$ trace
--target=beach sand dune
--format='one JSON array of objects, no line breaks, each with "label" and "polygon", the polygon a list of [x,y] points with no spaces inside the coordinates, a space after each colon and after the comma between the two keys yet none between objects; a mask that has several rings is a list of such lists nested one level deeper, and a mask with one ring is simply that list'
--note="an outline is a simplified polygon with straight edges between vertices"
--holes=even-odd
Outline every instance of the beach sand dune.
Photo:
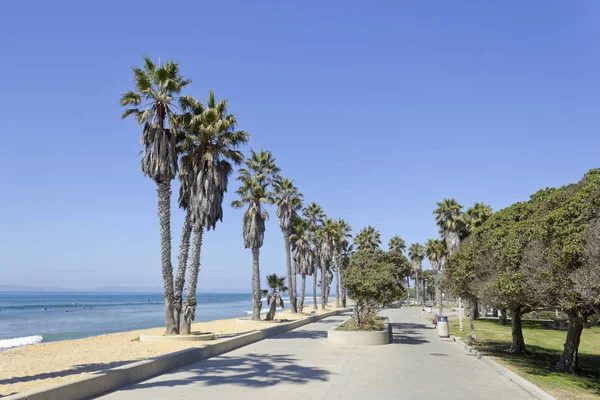
[{"label": "beach sand dune", "polygon": [[[164,334],[164,328],[150,329],[103,335],[80,339],[37,344],[11,349],[0,353],[0,396],[63,383],[94,373],[137,361],[162,355],[192,347],[201,347],[213,342],[139,342],[140,334],[160,335]],[[234,318],[193,324],[193,331],[213,332],[218,335],[238,334],[267,328],[275,324],[266,322],[254,323],[250,322],[241,324]],[[293,320],[305,317],[309,314],[291,314],[287,310],[277,314],[276,318]],[[310,308],[304,310],[310,312]]]}]

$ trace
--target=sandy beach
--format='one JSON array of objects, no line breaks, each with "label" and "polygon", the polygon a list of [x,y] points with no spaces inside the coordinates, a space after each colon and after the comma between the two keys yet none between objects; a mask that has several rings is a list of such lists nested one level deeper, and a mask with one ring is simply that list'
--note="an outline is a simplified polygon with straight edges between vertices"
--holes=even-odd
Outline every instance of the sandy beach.
[{"label": "sandy beach", "polygon": [[[87,338],[29,345],[0,352],[0,397],[11,394],[63,383],[94,373],[130,363],[193,347],[200,347],[216,341],[206,342],[143,342],[138,340],[141,334],[162,335],[165,328],[155,328],[96,336]],[[212,332],[218,335],[238,334],[268,328],[277,323],[257,322],[238,323],[237,318],[194,323],[192,331]],[[305,314],[293,314],[286,310],[276,314],[276,319],[294,320],[307,317],[312,309],[305,308]],[[328,312],[336,307],[329,307]],[[317,313],[323,313],[320,309]]]}]

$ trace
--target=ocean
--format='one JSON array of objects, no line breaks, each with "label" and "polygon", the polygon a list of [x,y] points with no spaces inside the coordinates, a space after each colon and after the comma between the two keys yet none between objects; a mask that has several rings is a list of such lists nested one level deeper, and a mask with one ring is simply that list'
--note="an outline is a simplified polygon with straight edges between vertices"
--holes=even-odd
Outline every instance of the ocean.
[{"label": "ocean", "polygon": [[[98,335],[164,326],[164,301],[162,293],[117,293],[45,292],[41,293],[27,292],[0,292],[0,351],[30,344],[81,338]],[[251,294],[199,293],[197,299],[196,321],[206,321],[251,316]],[[312,305],[312,294],[306,296],[305,305]],[[263,299],[262,314],[269,310]],[[289,299],[285,298],[285,308],[289,308]]]}]

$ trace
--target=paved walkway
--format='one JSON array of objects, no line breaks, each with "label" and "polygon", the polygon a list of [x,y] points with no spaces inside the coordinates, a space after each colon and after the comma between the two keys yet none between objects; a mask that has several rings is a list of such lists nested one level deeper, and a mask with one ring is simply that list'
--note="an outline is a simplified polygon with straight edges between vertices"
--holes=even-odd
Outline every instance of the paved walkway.
[{"label": "paved walkway", "polygon": [[326,331],[349,316],[332,317],[234,351],[131,386],[103,397],[111,400],[190,399],[245,400],[270,398],[287,400],[298,399],[424,399],[458,400],[469,399],[511,400],[532,398],[516,385],[498,374],[483,362],[467,354],[461,346],[440,340],[432,326],[421,317],[418,308],[385,310],[382,314],[389,316],[394,328],[394,343],[384,346],[359,347],[329,345],[326,339]]}]

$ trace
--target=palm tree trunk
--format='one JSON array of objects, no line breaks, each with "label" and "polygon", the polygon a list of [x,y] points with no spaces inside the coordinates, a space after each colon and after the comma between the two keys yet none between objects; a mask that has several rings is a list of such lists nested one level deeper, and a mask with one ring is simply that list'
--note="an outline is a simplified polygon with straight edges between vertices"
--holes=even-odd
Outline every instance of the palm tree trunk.
[{"label": "palm tree trunk", "polygon": [[437,301],[439,309],[439,314],[440,316],[443,315],[443,311],[442,296],[441,289],[439,283],[440,282],[436,282],[435,289]]},{"label": "palm tree trunk", "polygon": [[339,308],[340,308],[340,269],[339,262],[336,262],[336,307]]},{"label": "palm tree trunk", "polygon": [[325,266],[324,262],[321,266],[321,309],[324,310],[326,309],[327,287]]},{"label": "palm tree trunk", "polygon": [[289,288],[290,308],[292,313],[297,313],[296,304],[295,281],[293,278],[292,270],[291,253],[291,249],[289,237],[290,233],[282,229],[284,237],[284,242],[286,257],[286,262],[288,281]]},{"label": "palm tree trunk", "polygon": [[410,276],[407,276],[407,300],[409,306],[410,304]]},{"label": "palm tree trunk", "polygon": [[188,210],[185,217],[181,237],[178,264],[177,276],[175,282],[175,290],[174,297],[175,301],[174,308],[175,309],[174,314],[175,321],[177,325],[178,330],[180,330],[180,316],[182,308],[183,296],[183,292],[185,281],[185,274],[187,266],[188,257],[192,227],[192,221],[191,214]]},{"label": "palm tree trunk", "polygon": [[265,319],[267,321],[272,321],[274,318],[276,311],[276,302],[274,298],[276,296],[273,296],[272,302],[271,302],[269,311],[266,316]]},{"label": "palm tree trunk", "polygon": [[196,303],[197,305],[196,296],[197,284],[200,265],[200,261],[203,233],[203,226],[194,226],[194,236],[193,240],[189,273],[187,294],[185,302],[183,306],[183,320],[180,333],[185,334],[190,334],[191,330],[191,324],[195,317]]},{"label": "palm tree trunk", "polygon": [[313,309],[316,310],[318,309],[317,297],[316,293],[317,289],[317,268],[315,268],[313,274]]},{"label": "palm tree trunk", "polygon": [[344,286],[344,282],[343,273],[340,277],[341,294],[342,304],[342,308],[346,308],[346,291]]},{"label": "palm tree trunk", "polygon": [[415,286],[414,284],[415,292],[415,296],[416,304],[420,304],[419,297],[420,297],[419,288],[419,275],[418,271],[415,271]]},{"label": "palm tree trunk", "polygon": [[303,273],[301,276],[301,289],[299,303],[298,309],[300,313],[302,313],[304,305],[305,294],[306,286],[306,274]]},{"label": "palm tree trunk", "polygon": [[160,228],[161,256],[161,263],[164,291],[165,305],[166,327],[165,335],[172,335],[178,333],[177,326],[174,316],[174,303],[173,270],[171,262],[171,240],[170,217],[171,181],[169,180],[157,182],[158,204],[158,212]]},{"label": "palm tree trunk", "polygon": [[290,303],[297,314],[298,311],[298,307],[297,278],[297,274],[296,267],[292,258],[292,286],[294,293],[294,301],[290,300]]},{"label": "palm tree trunk", "polygon": [[257,247],[253,247],[252,250],[253,259],[252,268],[252,288],[253,312],[251,320],[260,320],[260,313],[262,305],[261,299],[260,282],[259,259],[259,253],[260,249]]}]

